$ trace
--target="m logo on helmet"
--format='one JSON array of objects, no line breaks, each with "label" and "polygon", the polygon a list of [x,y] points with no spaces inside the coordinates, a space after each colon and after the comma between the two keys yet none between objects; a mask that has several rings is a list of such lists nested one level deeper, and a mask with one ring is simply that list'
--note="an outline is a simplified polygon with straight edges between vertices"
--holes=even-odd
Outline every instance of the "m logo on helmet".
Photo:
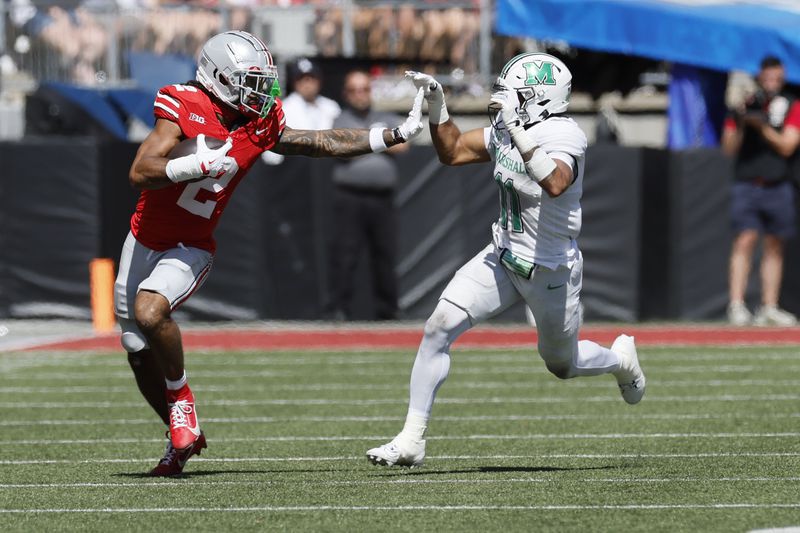
[{"label": "m logo on helmet", "polygon": [[546,61],[534,61],[525,63],[522,65],[525,69],[526,75],[525,85],[555,85],[556,81],[553,74],[554,63]]}]

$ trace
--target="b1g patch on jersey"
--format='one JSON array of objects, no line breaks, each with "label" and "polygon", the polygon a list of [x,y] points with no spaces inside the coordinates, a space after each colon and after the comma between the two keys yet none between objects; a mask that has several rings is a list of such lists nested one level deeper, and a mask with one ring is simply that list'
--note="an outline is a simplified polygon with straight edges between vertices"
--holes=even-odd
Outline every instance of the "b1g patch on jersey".
[{"label": "b1g patch on jersey", "polygon": [[197,113],[190,113],[189,118],[190,122],[191,121],[197,122],[204,125],[206,122],[205,118],[196,114]]}]

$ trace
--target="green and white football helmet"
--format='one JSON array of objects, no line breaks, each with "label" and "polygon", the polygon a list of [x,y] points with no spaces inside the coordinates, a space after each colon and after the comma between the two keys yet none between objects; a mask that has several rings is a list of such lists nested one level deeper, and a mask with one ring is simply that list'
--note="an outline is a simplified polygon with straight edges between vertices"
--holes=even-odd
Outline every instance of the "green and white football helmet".
[{"label": "green and white football helmet", "polygon": [[[554,56],[543,53],[524,53],[513,58],[504,66],[496,83],[492,87],[493,92],[510,88],[517,93],[519,103],[517,113],[523,126],[531,126],[553,115],[565,112],[569,104],[572,76],[570,71],[562,61]],[[490,115],[493,127],[498,128],[498,110],[490,105]]]},{"label": "green and white football helmet", "polygon": [[242,31],[229,31],[212,36],[204,45],[199,54],[196,76],[197,81],[218,98],[234,109],[246,114],[254,114],[261,117],[266,116],[280,93],[277,68],[266,44],[252,34]]}]

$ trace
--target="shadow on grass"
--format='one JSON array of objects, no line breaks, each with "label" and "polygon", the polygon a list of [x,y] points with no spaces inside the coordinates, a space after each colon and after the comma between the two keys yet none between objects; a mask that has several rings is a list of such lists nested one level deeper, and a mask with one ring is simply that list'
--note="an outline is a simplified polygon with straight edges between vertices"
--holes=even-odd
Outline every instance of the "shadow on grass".
[{"label": "shadow on grass", "polygon": [[[188,479],[196,477],[200,478],[214,476],[244,474],[268,474],[291,473],[325,473],[333,471],[329,468],[324,469],[257,469],[235,470],[190,470],[174,476],[169,476],[169,479]],[[134,479],[161,479],[157,477],[150,476],[148,472],[121,472],[112,475],[116,477]]]},{"label": "shadow on grass", "polygon": [[536,473],[565,471],[563,472],[578,471],[601,470],[610,470],[624,468],[619,465],[605,465],[603,466],[571,467],[531,466],[478,466],[470,468],[429,470],[424,468],[414,469],[397,469],[381,474],[377,475],[381,477],[394,477],[398,475],[414,475],[418,476],[435,475],[462,474],[487,473],[518,472]]}]

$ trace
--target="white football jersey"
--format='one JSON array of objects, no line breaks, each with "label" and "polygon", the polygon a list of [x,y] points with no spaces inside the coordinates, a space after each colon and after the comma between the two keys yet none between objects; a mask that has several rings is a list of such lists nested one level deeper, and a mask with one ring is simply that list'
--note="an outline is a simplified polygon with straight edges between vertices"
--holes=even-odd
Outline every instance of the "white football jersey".
[{"label": "white football jersey", "polygon": [[516,256],[540,265],[553,269],[563,264],[571,264],[578,252],[576,240],[581,230],[581,199],[587,141],[585,134],[572,119],[564,117],[552,117],[535,125],[528,130],[538,146],[546,151],[551,158],[563,161],[573,168],[574,181],[563,194],[555,198],[550,196],[527,174],[520,154],[513,143],[507,130],[496,130],[491,127],[484,128],[484,138],[487,150],[495,163],[494,178],[500,190],[500,218],[493,225],[493,238],[497,249],[507,249]]}]

